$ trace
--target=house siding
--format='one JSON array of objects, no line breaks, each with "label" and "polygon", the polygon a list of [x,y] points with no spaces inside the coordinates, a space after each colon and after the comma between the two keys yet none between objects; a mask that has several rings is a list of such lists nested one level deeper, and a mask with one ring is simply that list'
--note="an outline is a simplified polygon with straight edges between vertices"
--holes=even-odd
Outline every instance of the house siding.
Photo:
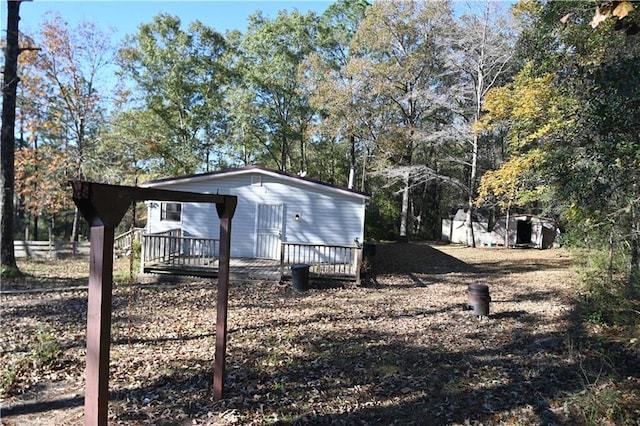
[{"label": "house siding", "polygon": [[[238,196],[238,204],[232,222],[231,255],[238,257],[252,257],[256,256],[257,238],[256,232],[258,208],[258,204],[283,204],[283,222],[281,240],[289,242],[322,244],[331,245],[353,245],[355,239],[363,240],[365,207],[365,197],[356,195],[319,184],[312,184],[291,178],[274,176],[257,172],[252,172],[227,176],[219,175],[206,180],[154,184],[153,187],[175,190]],[[149,202],[147,233],[154,233],[181,227],[186,235],[213,238],[219,238],[219,222],[215,206],[202,203],[183,204],[181,222],[160,221],[160,202]],[[294,219],[297,214],[300,220]]]}]

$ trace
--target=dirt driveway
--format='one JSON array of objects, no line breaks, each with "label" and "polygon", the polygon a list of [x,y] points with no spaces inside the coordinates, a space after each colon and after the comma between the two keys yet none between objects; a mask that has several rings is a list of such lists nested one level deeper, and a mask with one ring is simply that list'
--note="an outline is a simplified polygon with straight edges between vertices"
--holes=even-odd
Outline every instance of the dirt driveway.
[{"label": "dirt driveway", "polygon": [[[215,288],[211,282],[194,280],[170,284],[117,285],[114,294],[110,383],[109,423],[170,425],[243,424],[574,424],[589,423],[583,403],[595,382],[602,389],[640,390],[637,359],[629,359],[622,349],[607,347],[586,338],[575,303],[576,278],[565,250],[513,250],[389,243],[376,246],[375,275],[368,285],[314,283],[309,292],[297,293],[288,285],[268,283],[234,284],[230,293],[229,333],[225,399],[212,401],[213,351],[215,316]],[[86,290],[75,290],[2,296],[1,358],[3,378],[13,368],[17,377],[9,388],[3,380],[2,425],[82,424],[84,349]],[[492,300],[490,316],[479,319],[467,308],[467,286],[477,280],[488,284]],[[607,416],[633,425],[640,416],[637,393],[626,405],[617,404]],[[50,364],[43,364],[42,346],[57,349]]]}]

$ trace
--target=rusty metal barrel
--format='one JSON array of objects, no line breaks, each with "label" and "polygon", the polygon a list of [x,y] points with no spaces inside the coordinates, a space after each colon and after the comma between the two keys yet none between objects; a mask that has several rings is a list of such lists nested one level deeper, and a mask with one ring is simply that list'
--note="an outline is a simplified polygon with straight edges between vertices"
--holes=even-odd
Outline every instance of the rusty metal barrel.
[{"label": "rusty metal barrel", "polygon": [[480,316],[484,316],[489,315],[489,306],[491,299],[489,292],[489,287],[485,284],[477,282],[479,283],[473,283],[468,286],[468,299],[469,305],[473,310],[475,315]]}]

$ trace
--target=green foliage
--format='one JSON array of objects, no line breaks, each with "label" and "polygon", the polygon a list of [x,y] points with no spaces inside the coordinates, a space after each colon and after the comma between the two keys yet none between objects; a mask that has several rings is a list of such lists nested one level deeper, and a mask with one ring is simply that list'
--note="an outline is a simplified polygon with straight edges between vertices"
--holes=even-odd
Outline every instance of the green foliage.
[{"label": "green foliage", "polygon": [[134,240],[133,243],[132,251],[134,258],[134,260],[140,261],[141,257],[142,243],[140,240]]},{"label": "green foliage", "polygon": [[[400,195],[396,200],[401,204],[397,218],[398,236],[405,239],[411,231],[411,200],[424,195],[416,190],[426,188],[418,183],[442,179],[440,173],[442,158],[448,155],[450,145],[441,142],[441,137],[428,137],[452,121],[451,106],[441,94],[451,87],[447,77],[452,74],[447,52],[450,47],[453,26],[451,11],[446,3],[408,1],[404,2],[376,2],[368,9],[350,45],[351,58],[346,68],[347,79],[343,92],[347,95],[342,103],[350,105],[357,113],[349,116],[357,121],[347,129],[360,129],[345,133],[359,137],[370,155],[370,168],[383,185],[395,186]],[[439,194],[429,194],[432,199],[437,199]],[[380,232],[391,234],[388,229]],[[428,185],[429,190],[438,187]]]},{"label": "green foliage", "polygon": [[[16,154],[16,194],[20,202],[17,206],[19,228],[27,228],[26,216],[58,220],[57,225],[64,225],[63,234],[77,236],[78,225],[68,213],[75,208],[69,196],[68,183],[69,179],[79,179],[109,181],[116,166],[111,157],[102,155],[100,134],[104,130],[109,107],[107,98],[104,94],[112,92],[115,80],[107,78],[114,49],[109,32],[103,32],[93,23],[84,21],[72,27],[57,14],[47,14],[35,33],[23,38],[22,45],[38,48],[31,50],[26,49],[20,60],[20,79],[22,83],[17,102],[20,125],[14,130],[21,135]],[[68,232],[75,222],[76,228]]]},{"label": "green foliage", "polygon": [[571,397],[568,403],[572,406],[574,410],[579,412],[581,420],[588,426],[597,426],[609,422],[612,424],[623,424],[627,419],[627,415],[622,405],[622,395],[614,389],[607,386],[597,386],[593,385],[587,387],[582,391]]},{"label": "green foliage", "polygon": [[61,353],[60,346],[53,335],[46,333],[41,333],[36,336],[35,348],[33,349],[32,358],[34,365],[38,368],[52,368],[56,363]]},{"label": "green foliage", "polygon": [[[524,2],[518,10],[524,15],[524,28],[519,47],[520,59],[527,64],[513,82],[495,92],[495,102],[488,102],[491,118],[498,119],[505,114],[509,120],[509,148],[514,158],[541,148],[545,158],[534,177],[554,195],[544,200],[553,204],[545,209],[563,213],[570,234],[566,241],[603,249],[607,252],[607,265],[604,270],[607,283],[626,282],[625,296],[635,295],[640,269],[640,217],[638,213],[640,198],[640,123],[640,115],[637,100],[640,95],[640,78],[636,71],[640,65],[640,50],[636,39],[614,29],[611,23],[601,23],[595,31],[589,24],[594,10],[578,8],[570,2]],[[559,32],[558,16],[567,16],[572,15],[572,23]],[[622,264],[620,271],[612,265]],[[606,291],[615,292],[610,286]]]},{"label": "green foliage", "polygon": [[5,395],[10,395],[14,393],[18,383],[21,370],[26,367],[26,363],[17,363],[14,365],[5,367],[2,371],[2,375],[0,377],[0,383],[2,391]]},{"label": "green foliage", "polygon": [[367,214],[365,218],[365,238],[368,240],[394,240],[398,237],[397,230],[397,218],[399,214],[400,205],[397,201],[397,195],[393,195],[393,191],[388,188],[382,188],[375,191],[367,207]]},{"label": "green foliage", "polygon": [[231,92],[229,100],[230,127],[235,133],[232,138],[237,141],[245,156],[262,165],[284,171],[307,171],[307,153],[310,143],[308,132],[315,112],[309,105],[307,96],[300,90],[301,85],[298,70],[306,56],[313,51],[319,18],[313,13],[303,15],[296,11],[289,13],[281,11],[273,21],[265,17],[259,12],[250,16],[247,33],[235,40],[234,49],[233,72],[238,77]]},{"label": "green foliage", "polygon": [[159,171],[164,175],[189,174],[208,167],[211,155],[224,138],[226,125],[222,104],[225,85],[229,80],[229,73],[223,61],[227,46],[223,36],[198,21],[191,23],[186,31],[180,28],[181,21],[176,17],[161,14],[155,17],[152,23],[140,25],[138,34],[128,37],[126,47],[120,50],[117,61],[122,70],[122,75],[134,81],[137,86],[135,95],[128,99],[128,93],[124,91],[124,102],[131,102],[119,121],[125,124],[129,138],[135,141],[137,146],[133,146],[132,161],[141,161],[146,168]]},{"label": "green foliage", "polygon": [[0,277],[5,279],[10,278],[16,278],[22,276],[22,272],[17,267],[15,268],[9,266],[1,265],[0,268]]},{"label": "green foliage", "polygon": [[633,324],[636,319],[634,311],[635,300],[629,297],[628,292],[629,288],[625,278],[625,272],[628,268],[628,254],[624,248],[618,246],[609,251],[604,249],[584,248],[575,248],[574,258],[582,278],[582,287],[580,293],[582,300],[582,311],[584,320],[593,324],[626,325]]},{"label": "green foliage", "polygon": [[[640,275],[640,114],[636,99],[640,98],[640,49],[636,38],[615,29],[624,20],[637,19],[637,8],[601,9],[595,16],[611,16],[590,27],[594,15],[593,4],[583,8],[569,2],[520,1],[513,9],[522,29],[514,51],[512,32],[494,9],[454,17],[449,2],[369,2],[361,0],[339,0],[321,15],[282,11],[272,20],[258,12],[251,16],[246,34],[235,30],[225,36],[197,21],[185,27],[178,17],[160,14],[129,37],[115,60],[123,83],[116,91],[117,99],[110,108],[93,85],[104,66],[112,64],[108,39],[89,24],[72,29],[58,17],[45,21],[36,44],[45,47],[41,56],[24,51],[24,97],[20,100],[26,133],[19,159],[19,186],[26,210],[39,214],[61,211],[51,229],[54,234],[72,220],[60,183],[75,175],[103,181],[134,184],[138,178],[186,174],[240,165],[255,164],[295,172],[343,186],[351,170],[356,170],[356,189],[375,188],[367,216],[367,234],[374,238],[392,238],[403,231],[420,238],[438,236],[438,220],[449,208],[476,196],[476,182],[485,171],[479,198],[505,209],[518,206],[562,215],[569,230],[578,229],[585,235],[569,234],[567,242],[608,240],[613,234],[616,246],[629,249],[621,258],[627,270],[620,272],[631,288]],[[87,70],[84,63],[100,66]]]}]

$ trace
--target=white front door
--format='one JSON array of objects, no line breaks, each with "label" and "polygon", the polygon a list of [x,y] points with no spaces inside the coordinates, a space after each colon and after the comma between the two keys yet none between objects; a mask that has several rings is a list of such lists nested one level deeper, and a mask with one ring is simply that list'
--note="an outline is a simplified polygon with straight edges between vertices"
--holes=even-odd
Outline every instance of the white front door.
[{"label": "white front door", "polygon": [[256,254],[256,258],[271,259],[279,259],[280,253],[284,206],[281,204],[259,204],[258,208],[256,230],[257,239]]}]

